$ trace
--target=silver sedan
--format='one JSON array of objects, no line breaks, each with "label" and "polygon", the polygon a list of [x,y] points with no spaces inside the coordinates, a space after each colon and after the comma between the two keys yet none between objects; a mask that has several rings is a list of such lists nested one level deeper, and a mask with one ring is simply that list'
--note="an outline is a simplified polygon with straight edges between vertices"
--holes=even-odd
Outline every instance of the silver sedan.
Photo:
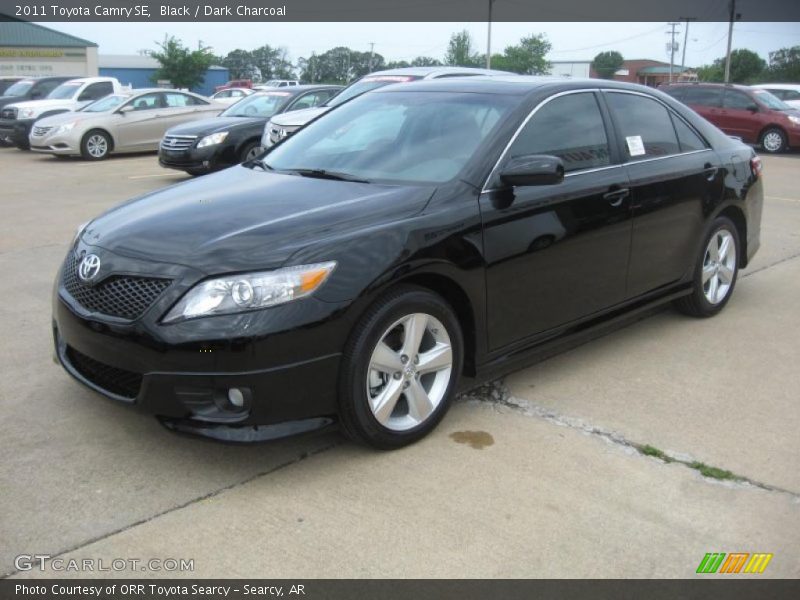
[{"label": "silver sedan", "polygon": [[75,112],[64,113],[41,119],[34,124],[29,138],[31,150],[62,156],[78,155],[88,160],[100,160],[113,153],[156,151],[166,129],[191,121],[214,116],[226,107],[196,94],[176,90],[152,88],[133,90],[129,92],[109,95]]}]

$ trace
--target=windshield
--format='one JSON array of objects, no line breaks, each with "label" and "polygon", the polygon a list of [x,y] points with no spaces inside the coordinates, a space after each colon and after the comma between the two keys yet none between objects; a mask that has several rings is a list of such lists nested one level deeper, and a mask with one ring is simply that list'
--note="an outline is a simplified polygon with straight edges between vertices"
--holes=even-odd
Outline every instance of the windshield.
[{"label": "windshield", "polygon": [[351,85],[323,105],[330,107],[337,106],[351,99],[368,91],[375,89],[394,83],[399,83],[412,81],[420,78],[412,76],[377,76],[371,77],[367,76]]},{"label": "windshield", "polygon": [[280,171],[325,171],[371,181],[414,183],[439,183],[451,180],[459,174],[497,124],[520,102],[519,98],[490,94],[443,92],[396,92],[369,94],[327,114],[325,118],[316,121],[275,147],[263,160],[268,167]]},{"label": "windshield", "polygon": [[774,95],[764,90],[755,90],[754,93],[759,101],[771,109],[783,111],[786,110],[792,110],[792,108]]},{"label": "windshield", "polygon": [[93,103],[88,105],[82,109],[82,112],[108,112],[113,110],[116,108],[129,98],[129,96],[119,95],[110,95]]},{"label": "windshield", "polygon": [[244,98],[221,113],[222,117],[268,117],[272,116],[291,94],[288,92],[268,92],[253,94]]},{"label": "windshield", "polygon": [[83,83],[77,82],[67,82],[60,85],[53,90],[47,97],[49,99],[67,99],[72,98],[81,87]]},{"label": "windshield", "polygon": [[29,80],[23,80],[15,83],[6,89],[3,95],[8,96],[24,96],[33,86],[34,82]]}]

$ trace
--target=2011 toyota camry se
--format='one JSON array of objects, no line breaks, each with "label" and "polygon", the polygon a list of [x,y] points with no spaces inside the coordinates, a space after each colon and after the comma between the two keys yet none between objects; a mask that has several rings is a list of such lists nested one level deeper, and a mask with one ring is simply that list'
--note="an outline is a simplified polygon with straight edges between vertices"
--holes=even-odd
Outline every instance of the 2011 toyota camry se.
[{"label": "2011 toyota camry se", "polygon": [[738,274],[758,249],[762,201],[761,163],[750,147],[728,137],[671,97],[649,88],[607,81],[511,77],[450,79],[381,88],[338,107],[256,159],[200,180],[185,182],[114,207],[79,230],[58,275],[53,299],[55,351],[62,365],[76,379],[105,396],[156,415],[173,428],[234,440],[264,439],[314,429],[338,420],[349,437],[382,448],[398,447],[422,438],[442,419],[461,380],[471,383],[611,326],[627,314],[670,301],[690,316],[711,317],[730,301]]}]

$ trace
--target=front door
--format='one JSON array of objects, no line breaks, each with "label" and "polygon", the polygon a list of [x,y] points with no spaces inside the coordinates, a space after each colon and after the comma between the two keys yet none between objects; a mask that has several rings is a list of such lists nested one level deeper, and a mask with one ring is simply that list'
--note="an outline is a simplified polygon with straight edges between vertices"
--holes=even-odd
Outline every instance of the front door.
[{"label": "front door", "polygon": [[509,148],[499,166],[517,156],[540,154],[560,156],[564,164],[566,175],[563,182],[556,185],[504,187],[495,173],[479,201],[484,228],[489,344],[493,351],[523,339],[546,335],[548,331],[616,304],[624,300],[626,275],[631,238],[631,226],[627,176],[623,167],[615,162],[606,125],[595,93],[586,91],[556,96],[540,106]]},{"label": "front door", "polygon": [[[129,101],[125,106],[129,106],[133,109],[116,116],[117,123],[116,150],[144,150],[152,146],[152,140],[157,130],[157,119],[162,109],[162,93],[156,92],[137,97]],[[160,140],[156,136],[156,143]]]}]

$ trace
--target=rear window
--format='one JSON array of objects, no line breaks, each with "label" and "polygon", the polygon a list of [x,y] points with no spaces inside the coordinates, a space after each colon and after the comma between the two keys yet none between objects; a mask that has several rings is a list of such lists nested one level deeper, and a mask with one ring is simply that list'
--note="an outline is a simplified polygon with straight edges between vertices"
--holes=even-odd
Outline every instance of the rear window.
[{"label": "rear window", "polygon": [[722,88],[698,87],[688,87],[682,100],[685,104],[714,107],[722,107]]},{"label": "rear window", "polygon": [[608,103],[619,125],[625,149],[630,160],[640,160],[653,157],[667,156],[681,151],[670,114],[664,106],[655,100],[642,96],[615,92],[607,94]]},{"label": "rear window", "polygon": [[670,87],[664,87],[658,88],[665,93],[678,100],[682,100],[685,93],[686,88],[684,86]]}]

